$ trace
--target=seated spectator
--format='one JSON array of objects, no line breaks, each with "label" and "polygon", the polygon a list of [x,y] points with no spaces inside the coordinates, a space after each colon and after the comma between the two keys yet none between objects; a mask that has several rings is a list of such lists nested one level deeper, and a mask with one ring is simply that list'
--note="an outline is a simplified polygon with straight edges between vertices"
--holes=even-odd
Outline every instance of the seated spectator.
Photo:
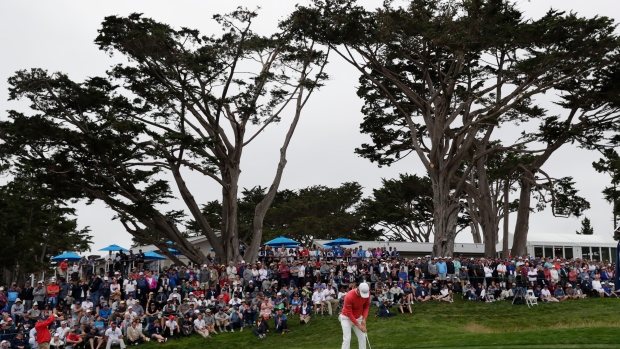
[{"label": "seated spectator", "polygon": [[204,338],[210,338],[209,331],[206,326],[205,322],[203,318],[203,314],[200,311],[196,310],[197,314],[196,312],[197,317],[193,322],[194,331],[200,335]]},{"label": "seated spectator", "polygon": [[82,336],[73,331],[68,334],[67,335],[65,341],[65,348],[68,349],[73,349],[83,345],[83,340]]},{"label": "seated spectator", "polygon": [[300,317],[300,324],[306,324],[310,321],[311,315],[312,310],[307,299],[305,297],[302,301],[302,305],[299,308],[299,309],[298,313]]},{"label": "seated spectator", "polygon": [[105,332],[106,349],[110,349],[113,346],[119,345],[121,349],[123,349],[126,347],[124,342],[122,333],[120,328],[117,327],[115,322],[111,322],[109,328]]},{"label": "seated spectator", "polygon": [[155,339],[160,343],[168,342],[167,341],[168,339],[163,336],[163,330],[161,325],[159,321],[154,321],[148,325],[147,330],[149,333],[149,338],[151,338]]},{"label": "seated spectator", "polygon": [[59,338],[59,334],[58,333],[54,333],[49,343],[50,348],[53,349],[60,349],[64,348],[64,342]]},{"label": "seated spectator", "polygon": [[[235,332],[234,331],[235,328],[239,328],[241,332],[244,328],[243,322],[243,318],[241,314],[239,313],[235,307],[231,307],[229,311],[229,324],[231,332]],[[284,311],[284,308],[280,308],[279,311]]]},{"label": "seated spectator", "polygon": [[287,326],[287,322],[288,318],[287,317],[284,313],[283,309],[278,309],[277,313],[275,317],[275,325],[276,327],[275,332],[277,333],[281,333],[283,334],[290,331]]},{"label": "seated spectator", "polygon": [[583,291],[580,284],[577,284],[576,289],[575,287],[573,299],[580,299],[587,298],[587,296]]},{"label": "seated spectator", "polygon": [[603,285],[604,296],[606,297],[613,298],[618,298],[618,296],[616,292],[611,288],[609,282],[604,282]]},{"label": "seated spectator", "polygon": [[170,315],[170,316],[166,318],[163,331],[163,335],[165,338],[169,338],[178,339],[180,335],[180,328],[178,323],[174,315]]},{"label": "seated spectator", "polygon": [[264,318],[259,317],[256,328],[251,331],[257,336],[257,337],[262,339],[266,337],[267,332],[269,332],[269,328],[267,319],[262,319]]},{"label": "seated spectator", "polygon": [[451,303],[453,302],[453,294],[451,290],[450,291],[445,283],[440,290],[440,294],[438,300],[439,301],[443,301]]},{"label": "seated spectator", "polygon": [[9,346],[13,349],[30,349],[30,345],[28,340],[24,338],[24,334],[21,332],[17,332],[15,336],[11,341]]},{"label": "seated spectator", "polygon": [[396,316],[396,314],[391,312],[390,309],[392,304],[388,300],[387,298],[382,298],[382,299],[380,303],[379,309],[377,312],[377,316],[380,317],[391,317]]},{"label": "seated spectator", "polygon": [[229,317],[228,315],[224,313],[224,309],[222,308],[221,307],[215,315],[215,319],[216,325],[219,330],[220,333],[224,332],[228,332],[227,328],[229,324]]},{"label": "seated spectator", "polygon": [[598,292],[599,297],[603,298],[605,295],[602,284],[598,275],[595,275],[595,276],[591,283],[593,292]]},{"label": "seated spectator", "polygon": [[547,285],[545,284],[540,292],[540,299],[544,302],[559,302],[559,300],[551,295],[551,293]]},{"label": "seated spectator", "polygon": [[554,297],[560,302],[564,301],[564,300],[568,299],[568,297],[560,285],[557,285],[554,292],[553,297]]},{"label": "seated spectator", "polygon": [[185,314],[183,317],[183,320],[180,327],[181,327],[181,332],[183,336],[188,337],[193,333],[194,327],[193,321],[189,314]]},{"label": "seated spectator", "polygon": [[101,347],[104,341],[104,340],[103,336],[99,333],[98,332],[97,328],[93,327],[90,327],[86,333],[84,340],[86,349],[97,349]]},{"label": "seated spectator", "polygon": [[217,334],[217,332],[215,329],[215,322],[216,324],[215,318],[212,313],[211,309],[206,309],[204,317],[205,325],[208,331],[213,334]]},{"label": "seated spectator", "polygon": [[420,284],[421,285],[417,287],[416,292],[416,300],[420,302],[426,302],[432,299],[429,293],[428,288]]}]

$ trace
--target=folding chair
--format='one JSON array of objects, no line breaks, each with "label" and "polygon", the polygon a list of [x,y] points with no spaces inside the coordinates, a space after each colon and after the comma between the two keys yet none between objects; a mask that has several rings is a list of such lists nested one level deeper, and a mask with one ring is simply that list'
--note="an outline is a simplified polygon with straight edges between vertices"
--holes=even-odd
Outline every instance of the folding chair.
[{"label": "folding chair", "polygon": [[537,301],[537,297],[535,297],[533,290],[527,290],[526,299],[528,306],[538,305]]}]

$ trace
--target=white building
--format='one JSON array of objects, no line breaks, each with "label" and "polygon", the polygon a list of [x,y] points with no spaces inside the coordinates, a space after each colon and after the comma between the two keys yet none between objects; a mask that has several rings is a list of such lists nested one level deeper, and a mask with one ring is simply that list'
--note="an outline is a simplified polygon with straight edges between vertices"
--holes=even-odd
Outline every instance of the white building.
[{"label": "white building", "polygon": [[[618,242],[614,240],[612,236],[595,235],[562,234],[554,233],[528,233],[527,251],[530,256],[539,257],[566,258],[572,258],[593,259],[599,261],[610,261],[615,259],[616,251]],[[508,248],[512,249],[514,234],[509,234]],[[498,252],[502,251],[503,239],[496,246]]]}]

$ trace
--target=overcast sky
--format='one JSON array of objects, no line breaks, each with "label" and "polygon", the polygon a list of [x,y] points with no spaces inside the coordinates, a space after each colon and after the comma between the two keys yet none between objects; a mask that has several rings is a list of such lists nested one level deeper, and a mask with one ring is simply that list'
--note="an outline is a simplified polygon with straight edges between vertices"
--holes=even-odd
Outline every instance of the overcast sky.
[{"label": "overcast sky", "polygon": [[[102,75],[108,67],[120,58],[109,58],[92,43],[102,20],[107,15],[127,15],[136,11],[176,27],[183,26],[200,30],[204,34],[219,33],[219,28],[211,18],[213,14],[229,12],[238,6],[253,8],[261,6],[260,15],[253,30],[267,34],[274,29],[278,21],[293,10],[295,2],[286,0],[178,1],[88,1],[0,1],[0,42],[2,50],[0,69],[0,117],[5,117],[4,110],[22,107],[15,103],[7,103],[7,78],[17,70],[37,67],[66,73],[77,82],[88,76]],[[367,195],[380,185],[381,178],[393,178],[404,172],[423,174],[423,168],[417,158],[410,157],[392,167],[380,168],[354,154],[354,149],[364,142],[368,142],[368,137],[359,133],[361,101],[354,95],[358,74],[345,63],[333,56],[327,70],[331,78],[323,89],[313,97],[305,110],[291,145],[281,189],[297,189],[313,185],[339,186],[342,182],[357,181],[364,186]],[[590,200],[592,207],[585,215],[591,219],[596,234],[610,235],[613,230],[611,206],[602,199],[601,191],[610,181],[608,176],[596,173],[590,164],[599,158],[597,154],[566,147],[557,152],[544,167],[554,177],[574,176],[581,194]],[[286,124],[268,129],[251,148],[245,151],[242,163],[241,187],[269,186],[274,174]],[[110,220],[113,215],[102,203],[89,206],[78,206],[78,221],[80,226],[90,226],[93,234],[93,252],[113,242],[129,248],[130,237],[118,222]],[[555,0],[519,1],[527,17],[537,18],[553,7],[585,16],[606,15],[619,19],[620,3],[616,0],[579,1]],[[580,218],[554,218],[549,211],[531,215],[530,233],[551,232],[573,234],[580,228]],[[188,176],[195,195],[202,202],[218,198],[219,190],[196,175]],[[462,233],[457,238],[457,242],[471,242],[471,235]],[[382,1],[363,1],[371,7],[379,6]],[[507,136],[515,132],[506,128],[498,134]],[[515,218],[511,215],[511,232]]]}]

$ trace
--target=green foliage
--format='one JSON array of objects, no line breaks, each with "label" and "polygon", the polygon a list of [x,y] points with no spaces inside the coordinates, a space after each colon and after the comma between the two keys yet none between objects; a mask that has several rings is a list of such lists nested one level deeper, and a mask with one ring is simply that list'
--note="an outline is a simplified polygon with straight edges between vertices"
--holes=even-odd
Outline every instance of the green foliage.
[{"label": "green foliage", "polygon": [[416,175],[402,174],[396,179],[382,179],[382,188],[374,189],[372,197],[363,199],[359,212],[363,217],[364,225],[378,230],[382,236],[389,240],[423,242],[428,242],[430,235],[433,231],[433,202],[431,182],[427,177],[420,177]]},{"label": "green foliage", "polygon": [[590,220],[586,217],[582,220],[581,224],[581,228],[580,230],[576,232],[578,235],[593,235],[594,233]]},{"label": "green foliage", "polygon": [[[280,121],[282,112],[297,102],[297,116],[314,90],[327,78],[323,70],[328,56],[302,35],[293,33],[284,24],[274,36],[260,36],[249,28],[257,13],[240,8],[230,14],[214,16],[223,31],[218,35],[202,35],[196,29],[176,28],[138,14],[105,17],[94,43],[109,55],[121,55],[127,62],[115,66],[102,77],[94,77],[78,82],[61,73],[51,73],[41,69],[21,70],[9,79],[10,100],[30,100],[31,115],[9,111],[8,119],[2,122],[0,156],[17,168],[41,168],[39,183],[77,199],[100,200],[117,213],[117,217],[138,242],[160,245],[169,240],[191,260],[201,263],[204,256],[193,249],[180,229],[190,215],[197,223],[194,233],[207,236],[215,250],[226,259],[235,259],[238,251],[237,227],[228,216],[226,229],[213,228],[200,219],[200,204],[187,187],[183,175],[187,170],[197,172],[221,186],[223,211],[234,215],[242,150],[269,125]],[[164,208],[174,196],[172,186],[178,191],[186,207],[180,211],[165,212]],[[221,238],[216,237],[213,230],[220,230]]]},{"label": "green foliage", "polygon": [[0,212],[3,218],[0,224],[0,263],[9,275],[3,275],[15,280],[30,273],[46,270],[49,266],[50,258],[67,251],[78,252],[89,251],[91,240],[89,227],[78,229],[76,219],[72,218],[75,214],[75,209],[69,207],[67,198],[47,187],[41,186],[34,180],[32,174],[26,176],[18,174],[13,180],[0,188]]},{"label": "green foliage", "polygon": [[[263,243],[281,235],[294,239],[307,246],[315,239],[334,239],[338,237],[345,237],[353,239],[367,239],[374,240],[380,233],[364,227],[362,223],[362,215],[358,209],[362,198],[362,187],[356,182],[342,184],[335,188],[323,186],[313,186],[297,190],[286,190],[278,191],[272,205],[265,218],[263,228]],[[239,228],[241,237],[249,240],[255,206],[261,201],[265,194],[266,188],[256,187],[251,189],[244,189],[238,203],[239,209]],[[212,225],[217,226],[222,223],[222,217],[217,213],[221,211],[221,202],[213,201],[202,207],[203,215]],[[188,230],[194,230],[195,222],[189,222]]]},{"label": "green foliage", "polygon": [[620,188],[617,187],[620,183],[620,157],[614,149],[604,149],[603,152],[604,158],[599,159],[597,162],[593,162],[593,166],[596,171],[600,173],[607,173],[611,178],[611,185],[604,188],[603,193],[604,199],[608,202],[612,204],[612,214],[614,218],[614,228],[617,228],[617,225],[620,220]]}]

